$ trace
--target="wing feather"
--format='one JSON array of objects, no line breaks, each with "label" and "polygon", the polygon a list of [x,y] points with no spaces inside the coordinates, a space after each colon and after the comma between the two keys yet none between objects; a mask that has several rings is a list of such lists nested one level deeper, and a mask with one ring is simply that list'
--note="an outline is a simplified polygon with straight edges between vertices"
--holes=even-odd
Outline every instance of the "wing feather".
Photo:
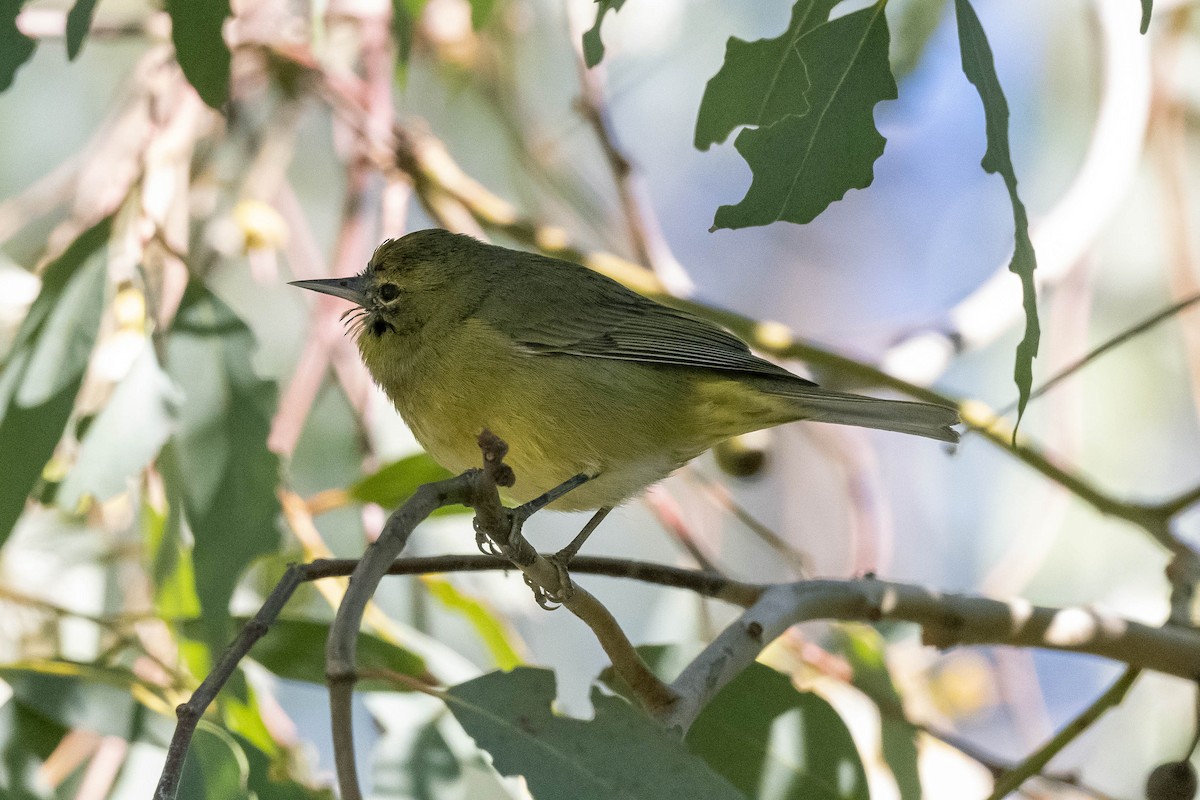
[{"label": "wing feather", "polygon": [[510,257],[495,259],[492,290],[476,314],[510,336],[520,346],[538,354],[558,354],[737,372],[789,379],[815,385],[774,364],[754,355],[743,341],[718,326],[693,314],[657,303],[592,270],[570,262],[523,254],[519,265]]}]

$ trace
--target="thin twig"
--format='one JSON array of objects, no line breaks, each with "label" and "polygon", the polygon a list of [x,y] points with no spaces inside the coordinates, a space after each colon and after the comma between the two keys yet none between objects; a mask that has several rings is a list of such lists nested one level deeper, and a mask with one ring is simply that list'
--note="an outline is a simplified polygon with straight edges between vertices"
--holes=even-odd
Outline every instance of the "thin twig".
[{"label": "thin twig", "polygon": [[[1184,299],[1172,304],[1117,334],[1089,351],[1083,356],[1061,370],[1030,393],[1030,400],[1036,399],[1061,382],[1109,351],[1123,344],[1194,305],[1200,301],[1200,294],[1192,294]],[[1006,416],[1016,410],[1018,401],[1014,401],[997,412],[997,416]]]},{"label": "thin twig", "polygon": [[419,487],[412,497],[390,516],[381,534],[358,562],[329,631],[326,650],[326,673],[329,691],[336,770],[343,800],[361,800],[361,790],[358,786],[352,733],[352,694],[355,681],[355,660],[358,632],[364,611],[382,577],[405,546],[416,526],[438,508],[453,504],[469,504],[477,472],[468,472],[453,478]]},{"label": "thin twig", "polygon": [[196,727],[204,712],[234,672],[241,660],[267,631],[295,590],[306,580],[306,565],[291,565],[262,606],[223,653],[209,674],[188,700],[177,708],[177,725],[167,752],[166,761],[154,795],[154,800],[175,800],[187,752]]},{"label": "thin twig", "polygon": [[693,530],[683,518],[683,510],[679,503],[663,485],[655,485],[648,488],[643,494],[642,499],[662,527],[691,557],[705,572],[720,574],[720,570],[714,561],[708,557],[701,547]]},{"label": "thin twig", "polygon": [[[739,581],[708,572],[626,559],[579,555],[571,559],[570,570],[575,573],[630,579],[671,588],[680,589],[745,607],[753,604],[763,590],[763,586]],[[511,570],[513,565],[502,559],[487,555],[444,555],[424,557],[408,557],[395,561],[388,569],[388,575],[406,575]],[[322,559],[309,564],[312,579],[350,575],[358,561],[353,559]]]},{"label": "thin twig", "polygon": [[728,513],[745,526],[787,562],[798,577],[808,577],[811,573],[810,559],[807,554],[795,547],[767,525],[759,520],[735,499],[728,487],[692,466],[681,471],[683,475],[697,483],[707,498],[718,508]]},{"label": "thin twig", "polygon": [[1141,672],[1140,667],[1128,667],[1118,680],[1093,703],[1065,726],[1040,749],[1012,770],[1002,775],[996,783],[989,800],[1000,800],[1018,789],[1025,780],[1042,771],[1051,759],[1086,730],[1107,710],[1119,704]]}]

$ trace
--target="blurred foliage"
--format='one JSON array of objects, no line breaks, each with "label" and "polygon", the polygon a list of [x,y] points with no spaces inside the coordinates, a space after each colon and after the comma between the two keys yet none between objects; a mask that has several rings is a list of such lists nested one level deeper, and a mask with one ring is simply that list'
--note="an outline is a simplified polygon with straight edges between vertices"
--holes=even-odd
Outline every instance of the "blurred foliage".
[{"label": "blurred foliage", "polygon": [[[3,594],[0,603],[21,610],[5,620],[0,708],[0,791],[6,799],[73,797],[105,736],[124,748],[107,797],[146,797],[173,727],[172,709],[204,679],[261,590],[249,568],[326,547],[307,536],[314,516],[359,549],[376,504],[389,511],[447,472],[422,453],[384,457],[372,436],[362,374],[327,333],[335,318],[318,306],[309,338],[300,344],[298,314],[262,288],[280,283],[280,256],[296,275],[327,267],[290,182],[345,188],[344,212],[333,269],[359,269],[366,241],[400,223],[369,211],[412,190],[433,219],[495,227],[517,240],[563,251],[560,233],[469,197],[474,185],[426,131],[372,105],[417,58],[494,115],[489,134],[521,141],[521,165],[568,206],[586,207],[529,141],[513,85],[524,77],[511,63],[522,5],[500,0],[384,0],[326,15],[323,2],[298,17],[291,4],[169,0],[133,25],[112,23],[96,0],[78,0],[61,14],[61,33],[23,33],[21,1],[0,3],[0,90],[7,89],[42,37],[61,36],[72,61],[99,32],[130,37],[145,49],[105,123],[60,182],[4,209],[5,237],[27,236],[19,266],[36,284],[0,364],[0,555],[47,546],[49,528],[83,529],[89,547],[62,553],[43,595]],[[552,672],[521,666],[527,656],[501,598],[470,592],[443,577],[412,582],[412,626],[359,634],[359,666],[375,673],[359,687],[394,702],[429,700],[412,689],[425,688],[444,702],[435,716],[411,723],[404,746],[382,741],[376,781],[382,795],[425,798],[525,796],[501,775],[521,775],[536,798],[869,798],[863,741],[840,706],[757,663],[718,693],[683,739],[659,727],[622,698],[593,687],[591,720],[558,713]],[[915,65],[946,2],[911,0],[895,43],[881,1],[841,15],[838,0],[797,0],[782,34],[752,42],[731,36],[697,110],[694,145],[703,151],[732,137],[753,178],[743,200],[717,209],[713,227],[732,228],[812,220],[852,189],[868,188],[886,143],[874,120],[877,104],[898,96],[895,76]],[[260,639],[197,730],[183,775],[180,797],[298,800],[333,796],[271,694],[278,682],[323,683],[329,601],[311,590]],[[985,170],[1002,175],[1012,205],[1016,245],[1011,268],[1023,281],[1026,323],[1016,370],[1022,411],[1030,393],[1038,330],[1032,246],[1010,151],[1008,109],[984,29],[968,0],[955,0],[963,71],[978,90],[986,118]],[[879,714],[880,770],[905,800],[921,797],[920,738],[874,629],[848,625],[824,644],[849,667],[844,681]],[[334,387],[355,418],[354,475],[328,465],[321,492],[292,509],[279,498],[298,494],[291,462],[319,391]],[[597,0],[577,47],[589,67],[607,58],[601,28],[626,0]],[[330,164],[293,163],[295,142],[315,135],[302,113],[315,105]],[[427,637],[454,623],[483,643],[479,663]],[[679,654],[657,650],[647,659],[662,666]],[[411,721],[375,718],[390,733]],[[493,665],[508,671],[462,680]],[[31,562],[11,557],[15,578]],[[1142,0],[1144,32],[1152,6]]]}]

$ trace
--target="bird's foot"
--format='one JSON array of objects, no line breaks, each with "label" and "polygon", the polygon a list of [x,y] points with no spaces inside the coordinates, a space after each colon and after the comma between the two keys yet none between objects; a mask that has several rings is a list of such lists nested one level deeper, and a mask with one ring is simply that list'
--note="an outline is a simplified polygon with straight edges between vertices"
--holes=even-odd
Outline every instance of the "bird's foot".
[{"label": "bird's foot", "polygon": [[473,522],[473,526],[475,533],[475,542],[479,552],[490,557],[503,558],[504,554],[501,547],[497,545],[480,524],[477,517]]}]

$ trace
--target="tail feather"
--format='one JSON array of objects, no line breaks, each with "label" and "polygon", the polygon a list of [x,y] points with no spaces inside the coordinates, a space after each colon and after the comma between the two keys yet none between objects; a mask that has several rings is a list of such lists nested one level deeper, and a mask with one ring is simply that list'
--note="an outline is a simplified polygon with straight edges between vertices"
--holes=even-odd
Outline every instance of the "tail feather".
[{"label": "tail feather", "polygon": [[957,442],[960,436],[951,426],[961,421],[955,408],[922,402],[890,400],[832,391],[813,386],[789,383],[765,387],[767,393],[788,399],[797,419],[803,419],[864,427],[911,434],[948,442]]}]

